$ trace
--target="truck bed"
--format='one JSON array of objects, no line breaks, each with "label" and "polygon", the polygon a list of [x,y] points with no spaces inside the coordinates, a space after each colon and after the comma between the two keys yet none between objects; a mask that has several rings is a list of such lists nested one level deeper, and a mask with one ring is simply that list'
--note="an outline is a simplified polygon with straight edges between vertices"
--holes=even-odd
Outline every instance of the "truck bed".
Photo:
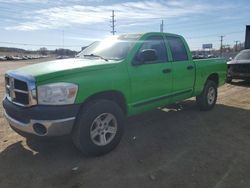
[{"label": "truck bed", "polygon": [[210,58],[208,59],[197,59],[193,60],[194,63],[196,67],[196,80],[194,88],[194,93],[201,93],[199,92],[203,89],[204,83],[205,83],[208,76],[212,74],[218,75],[218,86],[220,86],[224,84],[225,83],[226,75],[225,68],[226,70],[226,60],[222,58]]}]

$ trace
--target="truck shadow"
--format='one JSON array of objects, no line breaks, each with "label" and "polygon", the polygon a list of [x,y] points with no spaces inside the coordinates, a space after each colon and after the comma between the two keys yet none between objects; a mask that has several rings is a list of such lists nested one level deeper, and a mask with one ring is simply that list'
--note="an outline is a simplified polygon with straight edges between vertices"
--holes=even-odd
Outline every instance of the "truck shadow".
[{"label": "truck shadow", "polygon": [[[160,109],[155,110],[128,119],[125,134],[119,146],[112,152],[102,157],[88,158],[84,157],[75,148],[68,137],[61,138],[44,141],[38,141],[30,140],[17,142],[9,146],[0,153],[0,187],[18,187],[21,179],[22,187],[64,187],[99,186],[98,182],[105,182],[102,187],[110,187],[114,186],[113,182],[118,182],[125,187],[130,184],[135,186],[143,182],[152,183],[148,177],[152,174],[160,178],[164,176],[165,188],[179,182],[192,185],[193,180],[197,182],[201,185],[206,185],[210,187],[216,183],[234,159],[241,157],[243,162],[245,156],[242,152],[250,153],[250,126],[249,121],[250,111],[248,110],[217,104],[213,111],[201,112],[197,109],[193,100],[188,100],[183,102]],[[241,156],[236,154],[241,152]],[[210,177],[206,179],[208,173]]]}]

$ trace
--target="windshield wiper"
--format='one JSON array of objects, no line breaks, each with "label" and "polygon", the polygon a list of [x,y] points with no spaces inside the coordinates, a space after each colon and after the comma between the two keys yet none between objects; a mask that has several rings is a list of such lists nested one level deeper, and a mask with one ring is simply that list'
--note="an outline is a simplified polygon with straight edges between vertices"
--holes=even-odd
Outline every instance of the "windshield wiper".
[{"label": "windshield wiper", "polygon": [[84,57],[97,57],[103,60],[107,61],[109,60],[99,55],[93,54],[86,54],[88,55],[84,55]]}]

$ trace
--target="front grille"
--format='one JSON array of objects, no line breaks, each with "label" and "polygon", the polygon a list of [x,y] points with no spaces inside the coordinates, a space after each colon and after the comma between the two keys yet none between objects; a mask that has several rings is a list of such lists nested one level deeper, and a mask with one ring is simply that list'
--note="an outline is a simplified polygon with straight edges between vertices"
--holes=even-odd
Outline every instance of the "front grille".
[{"label": "front grille", "polygon": [[28,87],[26,82],[15,79],[14,82],[15,89],[23,90],[24,91],[28,91]]},{"label": "front grille", "polygon": [[32,95],[32,89],[34,89],[34,82],[31,80],[30,80],[24,76],[20,76],[11,72],[9,75],[8,73],[5,75],[5,79],[6,95],[8,99],[8,100],[18,105],[23,106],[30,106],[34,104],[35,104],[35,100]]},{"label": "front grille", "polygon": [[250,64],[236,64],[232,65],[232,71],[236,73],[250,73]]}]

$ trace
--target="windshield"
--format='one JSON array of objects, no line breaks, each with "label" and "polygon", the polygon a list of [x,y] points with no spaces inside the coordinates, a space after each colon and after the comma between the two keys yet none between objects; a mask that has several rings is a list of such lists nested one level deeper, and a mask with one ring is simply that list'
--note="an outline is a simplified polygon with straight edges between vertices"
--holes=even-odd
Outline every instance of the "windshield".
[{"label": "windshield", "polygon": [[235,58],[235,60],[250,60],[250,51],[248,50],[246,51],[241,51]]},{"label": "windshield", "polygon": [[106,59],[109,60],[109,59],[116,60],[124,59],[127,55],[129,51],[133,46],[135,43],[135,41],[139,39],[140,35],[138,34],[131,34],[127,35],[124,35],[109,37],[105,39],[102,41],[98,41],[93,43],[77,55],[77,57],[82,58],[89,58],[98,57],[98,56]]}]

